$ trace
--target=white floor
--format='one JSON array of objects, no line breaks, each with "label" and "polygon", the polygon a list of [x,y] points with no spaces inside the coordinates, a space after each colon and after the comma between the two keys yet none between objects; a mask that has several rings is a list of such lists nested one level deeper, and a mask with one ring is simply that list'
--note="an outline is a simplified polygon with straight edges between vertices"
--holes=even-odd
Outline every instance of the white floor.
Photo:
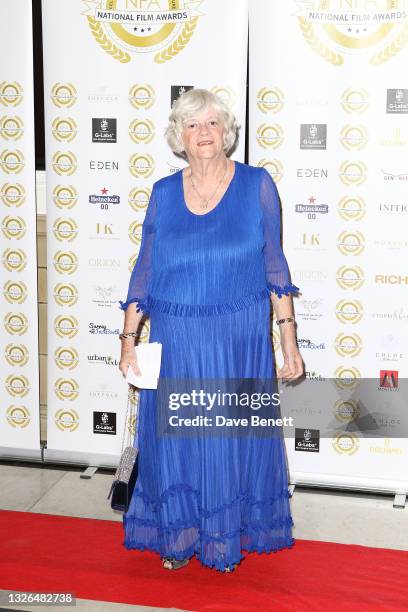
[{"label": "white floor", "polygon": [[[403,509],[394,509],[392,497],[366,494],[296,488],[291,501],[293,517],[295,523],[294,538],[317,540],[368,546],[408,550],[408,506]],[[79,478],[82,470],[6,463],[0,465],[0,509],[16,510],[122,521],[122,514],[111,510],[107,496],[112,478],[112,473],[98,472],[90,479]],[[140,610],[147,611],[160,610],[156,608],[77,600],[77,609],[85,612],[102,612]],[[36,612],[54,610],[54,607],[24,606],[11,608]],[[61,612],[62,607],[55,607],[56,612]],[[0,610],[6,608],[2,601]]]}]

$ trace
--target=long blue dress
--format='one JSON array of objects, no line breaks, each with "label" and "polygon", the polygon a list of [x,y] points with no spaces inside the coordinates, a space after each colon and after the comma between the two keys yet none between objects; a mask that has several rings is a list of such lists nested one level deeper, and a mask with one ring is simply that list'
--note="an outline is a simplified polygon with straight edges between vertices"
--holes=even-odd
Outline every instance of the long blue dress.
[{"label": "long blue dress", "polygon": [[[287,263],[280,244],[280,206],[276,186],[265,169],[235,162],[235,172],[226,192],[216,207],[205,214],[194,214],[185,203],[181,171],[155,182],[143,225],[140,251],[131,275],[126,302],[119,302],[124,311],[131,302],[150,317],[150,342],[162,342],[161,378],[275,378],[275,367],[270,334],[270,292],[275,292],[280,297],[299,290],[291,283]],[[156,551],[161,556],[183,559],[195,555],[203,565],[222,570],[244,558],[242,551],[270,552],[291,546],[293,523],[289,505],[286,454],[282,437],[232,436],[159,436],[156,429],[157,390],[140,390],[138,429],[139,466],[138,477],[128,510],[123,517],[125,548]]]}]

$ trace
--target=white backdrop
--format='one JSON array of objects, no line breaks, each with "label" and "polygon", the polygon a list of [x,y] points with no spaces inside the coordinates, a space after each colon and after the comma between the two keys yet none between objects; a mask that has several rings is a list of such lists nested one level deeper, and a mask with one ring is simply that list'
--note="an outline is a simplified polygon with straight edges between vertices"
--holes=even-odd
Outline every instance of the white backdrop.
[{"label": "white backdrop", "polygon": [[2,48],[0,59],[0,198],[1,220],[1,282],[2,294],[1,307],[1,344],[2,362],[0,455],[6,457],[37,458],[40,453],[39,402],[38,322],[35,179],[32,34],[31,0],[16,0],[11,3],[0,3],[0,37]]},{"label": "white backdrop", "polygon": [[[408,92],[406,78],[408,29],[407,12],[384,0],[375,3],[299,1],[277,2],[255,0],[250,3],[250,163],[265,166],[277,182],[282,202],[285,252],[291,268],[293,281],[303,293],[295,302],[299,338],[309,380],[361,377],[378,381],[388,372],[388,381],[406,377],[408,369],[406,357],[408,312],[406,296],[408,243],[406,190],[408,171],[406,152],[408,143]],[[367,487],[391,490],[408,488],[407,460],[408,440],[398,437],[398,421],[390,424],[388,438],[366,439],[346,431],[331,439],[321,437],[318,452],[315,432],[309,430],[310,414],[319,409],[323,419],[336,417],[336,406],[320,404],[318,394],[312,406],[305,402],[296,415],[301,451],[296,451],[293,437],[287,443],[292,481]],[[399,388],[383,388],[377,390],[385,404]],[[278,363],[283,358],[278,350]]]},{"label": "white backdrop", "polygon": [[[115,465],[120,448],[126,399],[126,385],[118,369],[120,350],[117,334],[123,329],[123,315],[117,301],[125,300],[131,271],[140,245],[142,224],[152,184],[155,180],[180,168],[183,162],[172,154],[162,136],[171,107],[171,99],[186,87],[206,87],[222,95],[232,107],[242,125],[240,146],[233,157],[243,162],[245,133],[245,95],[248,21],[246,0],[216,2],[179,0],[171,12],[166,1],[160,0],[162,11],[149,11],[146,3],[136,1],[100,2],[73,0],[44,0],[43,6],[47,177],[48,243],[48,457],[91,462],[95,465]],[[147,342],[149,329],[147,320],[142,339]]]}]

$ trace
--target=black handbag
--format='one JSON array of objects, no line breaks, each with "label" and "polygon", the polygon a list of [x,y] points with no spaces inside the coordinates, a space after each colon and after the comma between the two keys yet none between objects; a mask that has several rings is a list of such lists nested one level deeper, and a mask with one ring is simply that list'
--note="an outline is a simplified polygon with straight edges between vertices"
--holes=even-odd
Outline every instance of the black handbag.
[{"label": "black handbag", "polygon": [[[131,500],[138,473],[138,450],[136,442],[132,446],[132,437],[133,422],[135,429],[135,438],[137,435],[137,428],[138,406],[140,393],[136,393],[136,387],[129,384],[127,405],[121,455],[107,499],[111,498],[111,508],[123,512],[127,511]],[[124,449],[126,434],[126,430],[128,433],[128,444]]]}]

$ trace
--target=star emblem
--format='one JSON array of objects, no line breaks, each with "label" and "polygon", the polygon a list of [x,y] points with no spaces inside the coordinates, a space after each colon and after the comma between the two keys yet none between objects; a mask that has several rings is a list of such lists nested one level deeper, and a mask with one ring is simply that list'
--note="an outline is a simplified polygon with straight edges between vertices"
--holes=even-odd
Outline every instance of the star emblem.
[{"label": "star emblem", "polygon": [[104,196],[105,195],[109,192],[108,191],[105,187],[101,189],[101,192]]},{"label": "star emblem", "polygon": [[312,196],[308,198],[308,200],[310,204],[314,204],[316,200],[316,198]]}]

